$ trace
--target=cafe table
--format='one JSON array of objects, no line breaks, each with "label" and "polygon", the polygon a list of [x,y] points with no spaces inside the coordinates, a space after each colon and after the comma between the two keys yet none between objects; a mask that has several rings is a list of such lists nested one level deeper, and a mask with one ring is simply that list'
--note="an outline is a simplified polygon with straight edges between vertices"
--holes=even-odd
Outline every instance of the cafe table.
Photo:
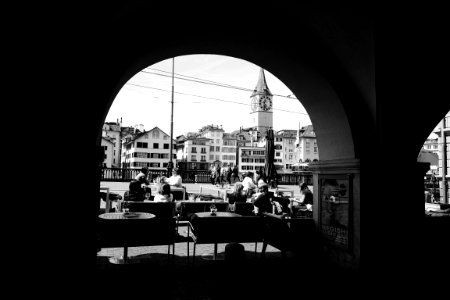
[{"label": "cafe table", "polygon": [[[209,212],[199,212],[194,214],[191,218],[191,222],[192,222],[192,218],[212,218],[210,217],[219,218],[241,217],[242,217],[242,215],[230,212],[217,212],[213,215]],[[208,259],[217,260],[217,252],[218,248],[217,247],[217,243],[214,243],[214,251],[213,255],[209,254],[206,254],[202,255],[203,260],[204,259]]]},{"label": "cafe table", "polygon": [[[114,213],[104,213],[99,215],[99,219],[100,218],[104,220],[128,220],[131,222],[138,219],[150,219],[155,217],[155,215],[150,213],[142,212],[131,212],[127,213],[123,212],[116,212]],[[123,256],[119,258],[110,258],[110,262],[116,264],[126,264],[132,262],[128,256],[128,247],[125,243],[124,247]]]}]

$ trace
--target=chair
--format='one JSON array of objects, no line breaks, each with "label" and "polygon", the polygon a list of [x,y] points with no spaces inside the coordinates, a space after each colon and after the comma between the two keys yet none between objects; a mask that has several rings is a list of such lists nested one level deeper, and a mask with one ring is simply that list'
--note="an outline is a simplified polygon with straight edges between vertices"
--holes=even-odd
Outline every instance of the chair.
[{"label": "chair", "polygon": [[245,216],[254,216],[254,215],[253,211],[254,207],[253,203],[243,202],[236,202],[234,203],[235,207],[235,213],[238,214]]},{"label": "chair", "polygon": [[194,245],[193,256],[193,264],[195,264],[195,260],[196,244],[215,244],[215,255],[216,253],[218,243],[246,243],[255,242],[255,256],[257,252],[257,243],[263,241],[264,223],[263,217],[253,216],[223,217],[223,218],[211,216],[199,218],[193,217],[191,221],[191,230],[193,234]]},{"label": "chair", "polygon": [[318,241],[316,237],[316,231],[314,219],[308,218],[295,218],[287,219],[283,218],[279,215],[268,213],[264,213],[265,233],[264,231],[263,248],[262,253],[265,257],[265,251],[268,244],[280,250],[283,257],[286,257],[286,251],[290,251],[300,257],[304,256],[309,257],[314,254]]},{"label": "chair", "polygon": [[170,259],[170,246],[173,250],[172,254],[174,257],[175,251],[176,233],[175,235],[176,222],[176,218],[153,218],[151,219],[142,219],[128,220],[124,219],[120,220],[109,220],[99,219],[97,235],[97,247],[101,248],[132,247],[145,246],[168,245],[168,262]]},{"label": "chair", "polygon": [[176,202],[154,202],[132,201],[124,201],[121,206],[128,208],[130,212],[145,212],[154,214],[158,218],[170,218],[175,216],[175,208]]}]

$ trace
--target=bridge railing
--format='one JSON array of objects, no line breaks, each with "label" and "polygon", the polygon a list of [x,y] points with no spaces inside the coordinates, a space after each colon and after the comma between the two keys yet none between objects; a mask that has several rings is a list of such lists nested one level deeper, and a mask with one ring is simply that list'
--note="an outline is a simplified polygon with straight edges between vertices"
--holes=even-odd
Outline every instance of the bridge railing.
[{"label": "bridge railing", "polygon": [[[135,178],[135,177],[140,171],[140,169],[120,168],[101,168],[101,181],[105,181],[128,182]],[[288,174],[278,174],[278,185],[298,185],[301,183],[305,182],[309,185],[313,185],[312,178],[312,172],[308,171],[305,172]],[[179,174],[182,178],[183,183],[210,183],[210,175],[209,171],[201,170],[180,170]],[[168,177],[167,170],[149,169],[149,178],[154,178],[163,176]]]}]

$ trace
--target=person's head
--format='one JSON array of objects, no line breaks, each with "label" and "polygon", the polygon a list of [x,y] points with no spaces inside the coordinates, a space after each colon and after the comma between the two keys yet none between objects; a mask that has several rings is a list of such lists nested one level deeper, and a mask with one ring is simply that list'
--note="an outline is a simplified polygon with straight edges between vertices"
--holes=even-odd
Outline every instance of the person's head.
[{"label": "person's head", "polygon": [[302,191],[308,189],[308,185],[306,183],[302,183],[300,186],[300,190]]},{"label": "person's head", "polygon": [[260,192],[266,192],[268,191],[268,187],[267,183],[263,182],[264,181],[260,181],[259,183],[258,181],[258,188]]},{"label": "person's head", "polygon": [[178,169],[176,168],[175,167],[172,171],[172,175],[177,175],[178,173]]},{"label": "person's head", "polygon": [[252,174],[254,173],[250,171],[246,173],[246,177],[248,177],[252,178],[254,174]]},{"label": "person's head", "polygon": [[165,183],[164,183],[160,185],[159,190],[158,189],[159,194],[164,195],[169,195],[171,193],[171,189],[169,184]]},{"label": "person's head", "polygon": [[236,182],[234,186],[234,192],[237,194],[242,193],[243,188],[243,184],[240,182]]},{"label": "person's head", "polygon": [[142,167],[141,170],[142,173],[147,174],[148,173],[148,169],[146,167]]}]

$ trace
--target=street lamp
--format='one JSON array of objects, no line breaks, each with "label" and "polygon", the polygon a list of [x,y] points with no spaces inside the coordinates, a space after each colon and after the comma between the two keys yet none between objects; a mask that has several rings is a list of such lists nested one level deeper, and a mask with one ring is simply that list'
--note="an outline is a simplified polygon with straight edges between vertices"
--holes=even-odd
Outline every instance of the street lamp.
[{"label": "street lamp", "polygon": [[168,176],[170,176],[172,172],[173,166],[172,158],[173,156],[173,120],[174,100],[174,57],[172,60],[172,88],[171,107],[171,123],[170,142],[170,148],[169,161],[167,166]]}]

